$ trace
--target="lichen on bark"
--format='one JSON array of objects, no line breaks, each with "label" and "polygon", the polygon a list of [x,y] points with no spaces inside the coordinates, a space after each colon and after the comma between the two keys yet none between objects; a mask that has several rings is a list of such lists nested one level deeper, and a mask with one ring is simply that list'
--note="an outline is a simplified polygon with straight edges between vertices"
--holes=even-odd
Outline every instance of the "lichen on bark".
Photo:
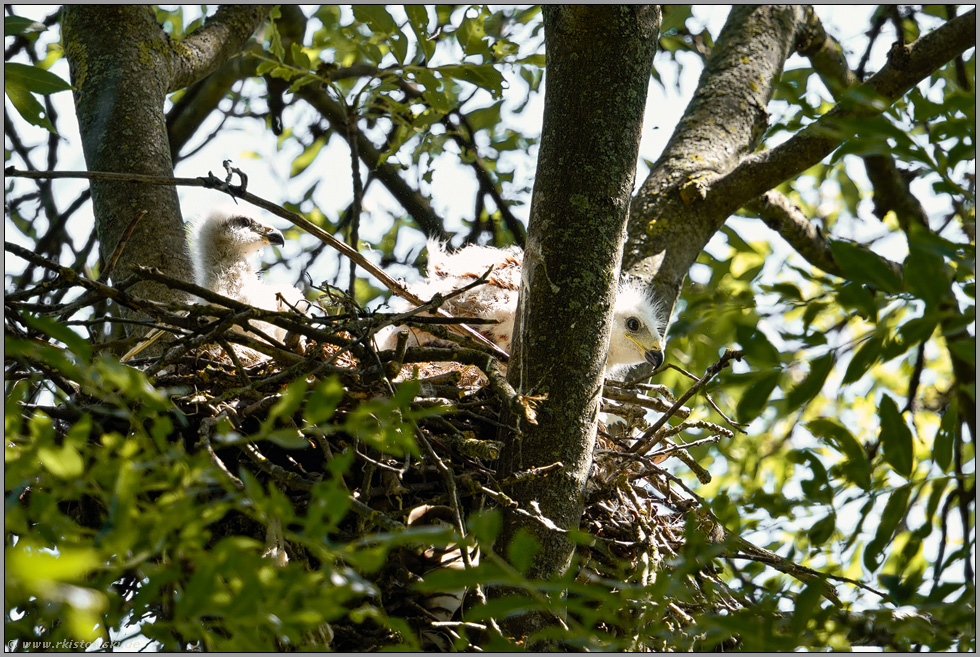
[{"label": "lichen on bark", "polygon": [[[521,435],[507,434],[500,468],[502,477],[529,468],[560,462],[564,466],[544,479],[531,478],[516,485],[508,493],[523,506],[533,503],[562,529],[576,529],[581,519],[584,488],[590,469],[610,321],[620,266],[630,195],[633,186],[645,100],[660,23],[659,8],[610,6],[544,7],[547,70],[544,119],[525,255],[522,288],[508,379],[520,395],[543,395],[536,423],[520,421]],[[551,531],[519,514],[507,512],[498,544],[503,552],[517,532],[529,532],[541,546],[529,576],[547,578],[566,570],[574,547],[564,533]],[[530,615],[515,620],[517,633],[525,634],[550,622],[545,616]]]}]

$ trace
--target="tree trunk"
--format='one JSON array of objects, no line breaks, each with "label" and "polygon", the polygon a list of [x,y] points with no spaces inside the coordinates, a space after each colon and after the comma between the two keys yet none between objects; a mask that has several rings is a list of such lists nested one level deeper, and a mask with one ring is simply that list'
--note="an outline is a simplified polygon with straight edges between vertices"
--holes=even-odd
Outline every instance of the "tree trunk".
[{"label": "tree trunk", "polygon": [[[515,485],[507,491],[526,510],[535,506],[562,530],[577,529],[581,518],[585,484],[591,468],[601,386],[633,184],[645,102],[660,23],[660,8],[644,6],[545,6],[544,11],[547,77],[543,128],[524,259],[523,276],[508,378],[519,395],[545,397],[538,405],[536,423],[527,416],[508,419],[508,424],[519,426],[521,434],[507,436],[500,467],[502,477],[531,468],[561,462],[560,470]],[[528,576],[544,579],[563,572],[569,565],[574,546],[566,535],[508,510],[498,544],[504,551],[518,531],[527,531],[541,545]],[[529,615],[515,621],[511,631],[524,636],[552,621],[544,616]]]},{"label": "tree trunk", "polygon": [[[163,108],[167,94],[200,79],[240,49],[268,13],[268,5],[221,9],[202,29],[178,43],[173,42],[156,20],[152,7],[137,5],[68,5],[63,18],[63,33],[86,164],[91,171],[122,172],[173,177],[173,166]],[[111,277],[117,282],[129,275],[134,264],[156,267],[169,276],[191,280],[193,275],[176,189],[171,187],[112,182],[92,181],[91,185],[97,235],[103,262],[113,252],[127,227],[140,212],[147,211],[126,244]],[[158,283],[142,282],[130,289],[136,295],[165,302],[185,300],[183,293]]]}]

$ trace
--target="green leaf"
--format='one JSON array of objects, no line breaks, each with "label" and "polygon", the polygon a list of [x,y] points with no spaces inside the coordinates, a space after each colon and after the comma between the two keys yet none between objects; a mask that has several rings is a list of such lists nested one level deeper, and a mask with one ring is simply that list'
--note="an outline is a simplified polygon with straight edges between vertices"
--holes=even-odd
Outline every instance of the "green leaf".
[{"label": "green leaf", "polygon": [[900,277],[885,259],[862,246],[853,243],[836,240],[831,240],[831,246],[835,259],[840,266],[845,278],[858,282],[863,282],[890,293],[898,293],[902,288]]},{"label": "green leaf", "polygon": [[333,417],[336,408],[346,392],[338,377],[332,376],[320,382],[309,395],[304,413],[306,419],[310,424],[317,425]]},{"label": "green leaf", "polygon": [[502,525],[502,516],[499,509],[479,511],[469,516],[467,520],[467,528],[474,536],[479,544],[488,546],[492,545],[501,529]]},{"label": "green leaf", "polygon": [[72,89],[71,85],[56,75],[39,67],[11,62],[4,63],[5,85],[9,82],[21,85],[31,92],[44,95]]},{"label": "green leaf", "polygon": [[267,24],[270,31],[270,49],[273,55],[278,62],[283,62],[285,58],[285,50],[282,44],[281,34],[278,29],[277,21],[281,16],[281,9],[277,6],[272,9],[269,15],[270,19]]},{"label": "green leaf", "polygon": [[805,379],[792,389],[786,397],[787,411],[795,410],[810,402],[821,390],[834,365],[834,356],[831,352],[813,361],[810,365],[810,370]]},{"label": "green leaf", "polygon": [[312,63],[309,57],[303,49],[303,45],[297,42],[293,42],[290,49],[292,60],[294,65],[299,68],[309,70],[312,68]]},{"label": "green leaf", "polygon": [[395,57],[399,64],[404,64],[406,60],[408,51],[408,39],[399,31],[389,36],[388,41],[392,53]]},{"label": "green leaf", "polygon": [[47,115],[44,107],[30,92],[26,87],[5,77],[4,83],[5,93],[20,115],[30,124],[45,128],[51,132],[57,134]]},{"label": "green leaf", "polygon": [[510,563],[522,574],[525,575],[529,572],[532,565],[534,556],[540,551],[541,547],[537,540],[530,534],[526,530],[522,528],[516,534],[507,547],[507,552]]},{"label": "green leaf", "polygon": [[842,381],[843,386],[861,379],[868,370],[880,357],[884,344],[884,340],[882,336],[876,334],[862,344],[852,357]]},{"label": "green leaf", "polygon": [[803,296],[798,286],[792,283],[781,282],[768,286],[763,286],[780,295],[784,301],[803,302]]},{"label": "green leaf", "polygon": [[828,504],[833,503],[833,492],[826,469],[818,456],[808,450],[800,450],[791,453],[789,457],[792,462],[807,465],[813,475],[812,479],[803,480],[800,484],[801,488],[809,503]]},{"label": "green leaf", "polygon": [[290,170],[290,178],[296,177],[308,168],[315,160],[327,142],[327,137],[319,137],[298,156],[293,160]]},{"label": "green leaf", "polygon": [[830,303],[811,302],[806,305],[802,319],[805,328],[809,328],[816,318],[830,306]]},{"label": "green leaf", "polygon": [[58,555],[31,545],[26,540],[18,542],[16,546],[8,549],[5,554],[5,560],[7,567],[11,568],[14,577],[25,582],[29,588],[40,592],[54,582],[63,582],[82,581],[85,576],[100,566],[100,557],[95,549],[87,547],[75,547],[59,545]]},{"label": "green leaf", "polygon": [[417,46],[421,52],[423,62],[430,60],[435,50],[435,42],[429,39],[428,28],[429,17],[427,10],[424,5],[409,4],[404,6],[405,11],[416,38]]},{"label": "green leaf", "polygon": [[807,531],[807,535],[811,544],[815,546],[822,546],[831,538],[836,528],[836,514],[832,513],[814,523]]},{"label": "green leaf", "polygon": [[484,129],[492,129],[500,123],[501,119],[501,109],[503,101],[499,101],[487,107],[471,111],[466,115],[468,124],[475,132]]},{"label": "green leaf", "polygon": [[975,369],[976,365],[976,340],[975,336],[971,336],[967,339],[950,340],[948,343],[949,350],[959,359],[970,365]]},{"label": "green leaf", "polygon": [[937,313],[927,313],[920,317],[912,319],[904,323],[898,330],[904,342],[909,346],[914,345],[929,339],[933,333],[941,318]]},{"label": "green leaf", "polygon": [[48,317],[24,315],[23,320],[30,327],[64,344],[69,352],[85,362],[90,362],[92,358],[92,347],[91,343],[64,324]]},{"label": "green leaf", "polygon": [[663,7],[663,20],[661,26],[661,33],[665,33],[671,30],[678,30],[683,27],[687,19],[692,17],[692,9],[690,5],[667,5]]},{"label": "green leaf", "polygon": [[839,468],[841,474],[864,490],[870,490],[872,469],[870,461],[864,448],[851,432],[835,420],[828,418],[818,418],[805,424],[806,428],[815,436],[829,442],[846,458]]},{"label": "green leaf", "polygon": [[893,399],[888,394],[883,394],[879,405],[880,429],[879,439],[882,445],[884,461],[893,467],[895,471],[907,479],[911,477],[913,470],[913,461],[914,453],[913,436]]},{"label": "green leaf", "polygon": [[752,326],[740,325],[735,326],[737,340],[743,350],[746,359],[756,367],[775,366],[781,362],[778,350],[772,344],[765,333]]},{"label": "green leaf", "polygon": [[434,75],[430,69],[418,67],[412,67],[408,70],[412,72],[416,80],[424,87],[423,96],[425,101],[433,110],[439,114],[446,114],[452,109],[453,103],[453,98],[442,79]]},{"label": "green leaf", "polygon": [[14,36],[24,34],[44,32],[47,29],[45,25],[41,23],[28,18],[17,16],[4,16],[4,28],[5,36]]},{"label": "green leaf", "polygon": [[264,76],[272,70],[280,66],[278,63],[273,61],[262,61],[257,64],[256,70],[256,76]]},{"label": "green leaf", "polygon": [[949,293],[950,287],[944,268],[944,260],[942,256],[931,252],[919,246],[913,236],[910,240],[910,252],[905,261],[903,273],[906,289],[917,297],[925,301],[928,307],[936,307]]},{"label": "green leaf", "polygon": [[846,281],[837,291],[837,299],[842,307],[858,311],[860,315],[870,321],[877,322],[878,312],[878,308],[875,302],[875,294],[864,284],[851,281]]},{"label": "green leaf", "polygon": [[816,580],[809,583],[800,594],[795,597],[793,605],[794,609],[790,620],[789,631],[797,635],[805,633],[809,621],[819,609],[825,584],[820,580]]},{"label": "green leaf", "polygon": [[486,35],[483,17],[482,15],[475,18],[465,18],[456,32],[456,37],[458,42],[463,49],[465,55],[481,55],[488,58],[491,54],[489,46],[486,41]]},{"label": "green leaf", "polygon": [[474,84],[489,91],[495,99],[501,97],[504,79],[501,73],[491,64],[476,65],[472,64],[465,64],[461,65],[453,65],[441,66],[436,69],[445,75]]},{"label": "green leaf", "polygon": [[59,478],[65,480],[73,480],[78,478],[84,473],[84,460],[74,445],[66,443],[59,448],[44,446],[38,448],[38,459],[44,468]]},{"label": "green leaf", "polygon": [[295,450],[309,448],[310,442],[303,434],[295,429],[282,429],[267,433],[264,437],[264,439],[274,443],[285,449]]},{"label": "green leaf", "polygon": [[758,374],[750,385],[737,404],[736,413],[739,422],[750,422],[758,417],[766,407],[773,391],[778,383],[781,372],[777,369]]},{"label": "green leaf", "polygon": [[875,572],[878,568],[882,552],[890,543],[894,533],[905,516],[908,507],[908,503],[911,493],[911,486],[905,485],[892,492],[881,515],[875,536],[865,549],[863,557],[864,564],[869,571]]},{"label": "green leaf", "polygon": [[280,398],[274,406],[270,409],[269,414],[263,425],[266,430],[270,428],[275,420],[282,417],[289,417],[293,415],[303,402],[307,388],[307,383],[302,379],[297,379],[284,388],[280,394]]},{"label": "green leaf", "polygon": [[372,5],[356,4],[352,7],[355,18],[359,21],[367,25],[376,35],[383,36],[390,35],[398,31],[398,25],[383,5]]}]

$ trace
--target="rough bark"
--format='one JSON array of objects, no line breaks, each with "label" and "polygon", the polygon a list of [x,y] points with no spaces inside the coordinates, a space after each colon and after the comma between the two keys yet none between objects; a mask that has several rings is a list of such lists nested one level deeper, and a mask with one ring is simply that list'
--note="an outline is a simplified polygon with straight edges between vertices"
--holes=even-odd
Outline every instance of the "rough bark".
[{"label": "rough bark", "polygon": [[700,252],[727,217],[696,201],[705,195],[705,186],[709,180],[734,169],[746,154],[752,151],[766,128],[768,117],[767,106],[786,59],[792,51],[796,33],[805,18],[803,8],[747,5],[734,7],[709,56],[694,96],[664,152],[652,168],[632,204],[628,247],[624,257],[624,268],[653,283],[655,292],[668,309],[672,309],[688,271]]},{"label": "rough bark", "polygon": [[[713,181],[706,195],[707,204],[717,204],[720,209],[733,212],[746,202],[782,182],[804,171],[830,154],[847,139],[846,132],[836,129],[837,120],[875,116],[936,70],[976,44],[975,11],[971,11],[904,47],[892,48],[886,65],[818,121],[772,149],[746,157],[737,168]],[[872,97],[876,102],[861,101]]]},{"label": "rough bark", "polygon": [[[156,21],[152,8],[145,6],[68,5],[63,21],[63,38],[68,59],[83,150],[88,168],[93,171],[123,172],[172,177],[173,167],[163,109],[166,95],[207,75],[240,48],[269,13],[269,6],[234,7],[221,9],[198,31],[181,42],[173,42]],[[147,211],[123,250],[112,276],[115,281],[126,277],[136,264],[154,267],[171,276],[187,280],[194,277],[175,188],[93,181],[91,185],[98,240],[104,261],[112,253],[128,225],[143,209]],[[157,283],[141,282],[132,289],[133,294],[162,301],[183,300],[181,292]]]},{"label": "rough bark", "polygon": [[[508,379],[519,395],[545,397],[537,407],[536,424],[526,416],[508,421],[519,423],[521,435],[508,435],[501,459],[501,476],[561,461],[563,468],[543,479],[531,479],[507,491],[524,509],[537,507],[562,530],[577,528],[581,518],[585,480],[590,472],[604,362],[637,159],[643,113],[660,21],[660,8],[629,6],[545,6],[544,11],[547,78],[542,136],[532,201],[520,299]],[[528,531],[541,546],[528,575],[543,579],[564,571],[569,565],[573,547],[566,535],[520,515],[505,512],[505,524],[497,543],[503,551],[518,531]],[[549,622],[545,617],[529,616],[516,620],[515,632],[525,635]]]},{"label": "rough bark", "polygon": [[[822,119],[772,150],[752,153],[768,118],[765,109],[787,56],[802,41],[814,41],[812,22],[802,7],[742,6],[734,8],[708,59],[699,86],[674,135],[633,201],[624,269],[652,282],[657,294],[670,310],[674,307],[688,270],[709,240],[731,214],[780,183],[799,174],[829,155],[845,140],[843,135],[828,135],[827,126],[837,119],[878,114],[884,106],[844,101]],[[976,43],[975,12],[966,13],[894,54],[887,65],[859,88],[862,94],[892,102],[934,71]],[[826,70],[834,63],[820,59]]]}]

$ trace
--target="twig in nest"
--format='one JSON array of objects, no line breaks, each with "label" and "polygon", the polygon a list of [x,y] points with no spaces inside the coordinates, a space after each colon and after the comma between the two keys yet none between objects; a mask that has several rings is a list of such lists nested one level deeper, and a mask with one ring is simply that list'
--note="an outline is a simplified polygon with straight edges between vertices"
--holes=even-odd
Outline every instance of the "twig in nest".
[{"label": "twig in nest", "polygon": [[[671,404],[661,399],[644,395],[639,395],[632,391],[607,385],[603,387],[602,394],[604,398],[611,400],[651,409],[663,413],[668,412],[671,408]],[[681,406],[673,413],[682,418],[688,418],[691,412],[690,408]],[[675,402],[672,398],[670,401]]]},{"label": "twig in nest", "polygon": [[[721,416],[732,428],[741,433],[745,434],[744,424],[733,421],[724,413],[720,409],[711,397],[706,392],[704,396],[713,410]],[[681,373],[694,381],[698,381],[698,377],[687,371],[673,364],[668,364],[667,366]]]},{"label": "twig in nest", "polygon": [[231,483],[236,490],[244,490],[244,484],[240,479],[230,472],[225,464],[216,454],[211,443],[211,438],[218,421],[224,416],[223,412],[216,417],[207,417],[202,420],[200,427],[199,434],[200,438],[197,444],[198,448],[206,449],[211,461],[218,469]]},{"label": "twig in nest", "polygon": [[226,339],[218,337],[216,340],[218,344],[222,347],[231,360],[240,379],[243,384],[247,385],[251,382],[237,354]]},{"label": "twig in nest", "polygon": [[352,496],[347,497],[351,505],[351,510],[362,517],[387,531],[403,531],[407,527],[402,523],[392,519],[383,513],[374,509]]},{"label": "twig in nest", "polygon": [[546,476],[553,471],[559,470],[564,467],[562,462],[556,462],[549,465],[531,468],[514,474],[500,482],[501,488],[507,488],[531,478],[542,477]]},{"label": "twig in nest", "polygon": [[257,446],[251,443],[246,443],[243,447],[246,454],[252,462],[256,464],[261,470],[273,477],[276,482],[287,489],[309,492],[317,482],[302,476],[295,472],[290,471],[272,462],[261,453]]},{"label": "twig in nest", "polygon": [[731,360],[741,360],[743,354],[741,350],[728,349],[717,362],[707,368],[704,376],[700,379],[679,398],[668,411],[657,420],[637,441],[628,451],[635,453],[646,452],[660,442],[660,438],[657,433],[686,401],[692,397],[699,391],[715,376],[722,370],[729,365]]},{"label": "twig in nest", "polygon": [[[431,445],[421,430],[417,428],[415,433],[420,445],[444,478],[448,489],[450,505],[453,513],[456,528],[461,538],[466,535],[465,523],[462,512],[455,478],[452,471],[435,452]],[[465,569],[473,568],[470,551],[464,548],[460,551]],[[480,602],[486,604],[486,596],[480,585],[475,585],[474,590]]]}]

